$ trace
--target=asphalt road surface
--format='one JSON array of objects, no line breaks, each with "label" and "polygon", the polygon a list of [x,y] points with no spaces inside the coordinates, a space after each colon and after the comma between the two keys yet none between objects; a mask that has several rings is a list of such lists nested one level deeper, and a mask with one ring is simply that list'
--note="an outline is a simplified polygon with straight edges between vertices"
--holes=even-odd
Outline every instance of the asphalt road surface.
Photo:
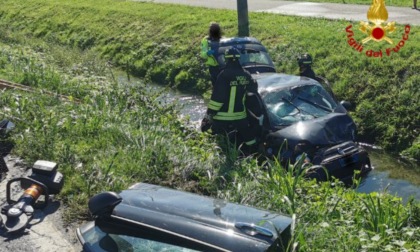
[{"label": "asphalt road surface", "polygon": [[[328,3],[299,2],[293,1],[265,0],[248,0],[248,10],[250,11],[276,13],[278,14],[302,16],[321,17],[332,19],[340,19],[358,21],[367,21],[367,13],[369,5],[340,4]],[[420,10],[413,9],[409,7],[400,7],[386,6],[388,13],[388,22],[394,21],[398,24],[420,25]],[[148,1],[158,3],[168,3],[212,8],[237,10],[237,0],[145,0]]]}]

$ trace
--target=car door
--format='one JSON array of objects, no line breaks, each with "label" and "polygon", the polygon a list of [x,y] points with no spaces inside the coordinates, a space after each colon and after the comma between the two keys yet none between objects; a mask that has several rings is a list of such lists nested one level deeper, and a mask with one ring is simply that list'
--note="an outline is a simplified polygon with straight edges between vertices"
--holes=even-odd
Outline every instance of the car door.
[{"label": "car door", "polygon": [[258,92],[248,92],[247,95],[245,105],[247,109],[247,112],[251,130],[256,133],[257,140],[264,141],[266,134],[270,127],[269,120],[267,115],[267,111],[260,95]]}]

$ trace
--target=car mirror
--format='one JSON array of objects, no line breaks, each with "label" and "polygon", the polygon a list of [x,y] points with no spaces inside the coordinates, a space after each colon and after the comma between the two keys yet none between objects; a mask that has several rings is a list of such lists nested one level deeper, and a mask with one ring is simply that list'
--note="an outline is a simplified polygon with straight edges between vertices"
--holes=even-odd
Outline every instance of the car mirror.
[{"label": "car mirror", "polygon": [[351,102],[345,101],[341,101],[340,103],[346,110],[350,111],[354,111],[354,107],[353,104],[349,103]]},{"label": "car mirror", "polygon": [[122,201],[122,199],[120,195],[114,192],[103,192],[94,196],[89,200],[88,205],[89,210],[92,215],[99,216],[105,216],[110,215],[115,207],[116,206]]}]

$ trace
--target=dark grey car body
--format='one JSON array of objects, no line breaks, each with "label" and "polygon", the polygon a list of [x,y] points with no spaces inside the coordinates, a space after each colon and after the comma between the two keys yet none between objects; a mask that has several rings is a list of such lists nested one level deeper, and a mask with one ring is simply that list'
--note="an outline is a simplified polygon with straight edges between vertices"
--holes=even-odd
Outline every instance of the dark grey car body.
[{"label": "dark grey car body", "polygon": [[[363,174],[371,170],[369,157],[366,151],[355,143],[357,131],[356,125],[342,104],[334,99],[334,95],[327,91],[326,87],[316,80],[299,76],[274,73],[262,73],[254,76],[259,85],[259,96],[255,97],[260,105],[260,110],[264,117],[264,123],[258,131],[262,132],[260,137],[265,144],[267,155],[275,156],[282,160],[284,164],[297,162],[299,157],[304,153],[307,159],[316,169],[312,169],[313,175],[308,175],[324,180],[329,176],[333,176],[342,180],[348,180],[353,178],[356,170]],[[276,114],[277,110],[272,104],[291,107],[290,113],[280,117]],[[322,97],[322,101],[316,101],[315,96],[305,96],[305,90],[315,90],[318,97]],[[328,173],[326,175],[324,168]]]},{"label": "dark grey car body", "polygon": [[[329,146],[348,141],[354,141],[356,133],[356,126],[353,120],[348,114],[346,109],[336,101],[330,111],[318,116],[314,116],[307,120],[298,120],[283,124],[279,122],[275,121],[274,117],[271,112],[274,111],[266,108],[263,109],[267,115],[268,121],[265,126],[269,128],[268,138],[273,138],[277,139],[284,138],[288,139],[289,144],[295,145],[300,141],[307,141],[322,146]],[[269,96],[276,92],[287,89],[291,89],[305,86],[305,85],[323,88],[321,84],[317,81],[309,78],[292,75],[280,74],[262,74],[253,76],[258,80],[259,92],[265,107],[267,105]],[[330,100],[334,100],[331,96]]]},{"label": "dark grey car body", "polygon": [[144,183],[139,183],[118,194],[112,193],[105,193],[99,194],[92,198],[89,203],[90,211],[97,216],[95,221],[87,224],[76,230],[85,251],[283,251],[290,237],[291,218],[284,215],[242,205],[235,204],[222,200]]}]

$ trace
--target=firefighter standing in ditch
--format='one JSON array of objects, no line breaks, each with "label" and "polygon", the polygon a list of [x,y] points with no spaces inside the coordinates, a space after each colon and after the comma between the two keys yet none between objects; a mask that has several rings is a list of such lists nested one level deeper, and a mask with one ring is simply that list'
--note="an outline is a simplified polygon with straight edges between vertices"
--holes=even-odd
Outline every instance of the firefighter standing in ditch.
[{"label": "firefighter standing in ditch", "polygon": [[217,78],[208,107],[207,114],[203,121],[204,125],[211,125],[212,134],[225,134],[230,132],[236,130],[243,142],[241,150],[247,154],[256,152],[257,148],[256,139],[254,134],[250,129],[245,104],[247,92],[257,92],[258,87],[256,82],[248,71],[244,70],[239,62],[240,52],[235,48],[230,48],[225,53],[226,67],[220,73]]},{"label": "firefighter standing in ditch", "polygon": [[201,52],[200,54],[202,58],[206,60],[205,63],[209,70],[212,86],[214,87],[217,77],[220,71],[220,67],[216,59],[218,47],[219,42],[222,36],[222,32],[219,24],[215,22],[211,22],[209,29],[208,36],[204,37],[201,42]]}]

